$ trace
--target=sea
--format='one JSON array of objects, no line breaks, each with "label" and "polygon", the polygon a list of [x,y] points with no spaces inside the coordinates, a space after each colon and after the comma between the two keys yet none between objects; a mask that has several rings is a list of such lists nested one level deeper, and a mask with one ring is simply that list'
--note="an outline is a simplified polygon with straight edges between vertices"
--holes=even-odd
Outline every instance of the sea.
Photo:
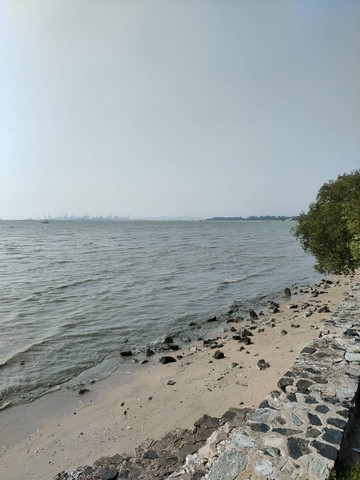
[{"label": "sea", "polygon": [[[139,352],[164,339],[165,335],[177,333],[181,342],[199,338],[214,326],[207,320],[226,312],[235,301],[244,313],[271,298],[280,298],[285,287],[294,288],[316,282],[321,278],[314,270],[314,259],[303,251],[291,232],[295,224],[291,221],[53,221],[30,221],[0,221],[0,409],[32,401],[52,391],[95,382],[110,375],[128,360],[119,354],[125,349]],[[189,323],[198,323],[198,328],[190,328]]]}]

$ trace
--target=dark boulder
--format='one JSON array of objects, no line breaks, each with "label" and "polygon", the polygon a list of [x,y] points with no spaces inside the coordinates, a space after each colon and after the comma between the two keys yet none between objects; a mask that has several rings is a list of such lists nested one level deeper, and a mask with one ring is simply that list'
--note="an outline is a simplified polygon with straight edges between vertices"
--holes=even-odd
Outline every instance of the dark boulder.
[{"label": "dark boulder", "polygon": [[258,316],[256,312],[252,309],[250,309],[249,312],[250,318],[253,319],[258,319]]},{"label": "dark boulder", "polygon": [[219,350],[218,350],[214,353],[213,358],[217,359],[221,359],[226,357],[225,356],[223,352]]},{"label": "dark boulder", "polygon": [[120,352],[120,356],[125,357],[132,356],[132,351],[130,350],[126,351],[122,351]]},{"label": "dark boulder", "polygon": [[286,287],[284,290],[284,294],[286,297],[290,297],[291,296],[291,292],[290,288]]},{"label": "dark boulder", "polygon": [[260,359],[257,363],[257,367],[261,370],[263,370],[270,367],[270,364],[263,359]]},{"label": "dark boulder", "polygon": [[165,365],[166,364],[176,362],[176,359],[170,356],[164,356],[159,359],[159,361],[160,363]]}]

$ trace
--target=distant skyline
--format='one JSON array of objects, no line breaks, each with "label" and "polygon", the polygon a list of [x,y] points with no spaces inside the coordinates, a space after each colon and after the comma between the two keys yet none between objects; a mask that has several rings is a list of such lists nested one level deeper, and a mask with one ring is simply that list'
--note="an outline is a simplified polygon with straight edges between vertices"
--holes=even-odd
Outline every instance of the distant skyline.
[{"label": "distant skyline", "polygon": [[190,216],[196,218],[266,215],[295,215],[306,209],[323,183],[360,167],[360,3],[349,0],[273,0],[203,1],[123,0],[119,1],[83,0],[0,0],[0,219],[13,219],[54,217],[66,214],[99,216],[109,214],[133,218]]}]

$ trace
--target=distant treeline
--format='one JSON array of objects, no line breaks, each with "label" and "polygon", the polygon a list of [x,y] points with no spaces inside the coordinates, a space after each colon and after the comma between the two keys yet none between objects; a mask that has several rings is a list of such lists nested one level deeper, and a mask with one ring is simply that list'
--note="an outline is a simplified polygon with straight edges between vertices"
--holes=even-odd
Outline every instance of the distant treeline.
[{"label": "distant treeline", "polygon": [[263,216],[233,217],[215,217],[209,218],[206,220],[211,221],[274,221],[272,220],[279,221],[283,221],[296,220],[297,217],[293,216],[292,217],[286,216],[280,216],[264,215],[266,216],[261,215]]}]

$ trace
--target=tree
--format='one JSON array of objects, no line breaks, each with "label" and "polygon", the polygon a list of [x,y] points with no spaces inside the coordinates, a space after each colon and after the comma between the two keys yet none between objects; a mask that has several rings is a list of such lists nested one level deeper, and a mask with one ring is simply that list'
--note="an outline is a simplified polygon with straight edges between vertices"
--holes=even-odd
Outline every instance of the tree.
[{"label": "tree", "polygon": [[299,239],[304,250],[314,255],[316,262],[315,269],[321,273],[347,274],[352,273],[360,266],[360,170],[356,170],[348,174],[339,175],[335,181],[331,180],[323,185],[318,192],[315,202],[311,203],[307,213],[302,212],[297,220],[297,224],[292,233]]}]

